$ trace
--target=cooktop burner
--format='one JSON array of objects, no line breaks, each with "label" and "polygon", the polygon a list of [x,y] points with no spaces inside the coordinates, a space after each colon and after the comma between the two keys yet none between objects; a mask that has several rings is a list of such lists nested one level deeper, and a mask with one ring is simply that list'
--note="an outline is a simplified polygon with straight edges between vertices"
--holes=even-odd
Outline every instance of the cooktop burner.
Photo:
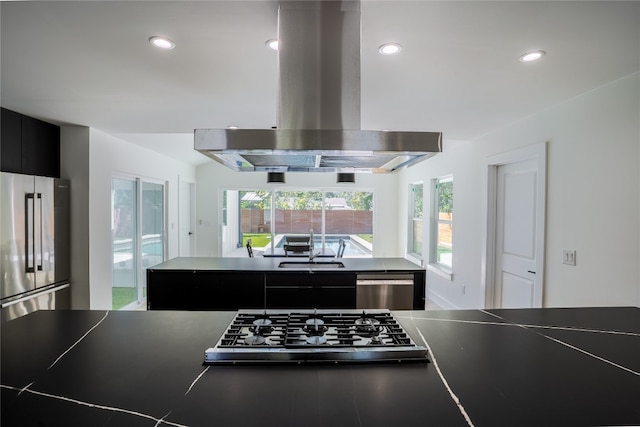
[{"label": "cooktop burner", "polygon": [[370,362],[389,361],[398,362],[409,361],[428,362],[426,348],[415,344],[411,338],[389,310],[298,310],[294,311],[272,310],[241,310],[236,315],[221,338],[215,346],[205,351],[204,364],[249,362],[253,363],[272,362]]}]

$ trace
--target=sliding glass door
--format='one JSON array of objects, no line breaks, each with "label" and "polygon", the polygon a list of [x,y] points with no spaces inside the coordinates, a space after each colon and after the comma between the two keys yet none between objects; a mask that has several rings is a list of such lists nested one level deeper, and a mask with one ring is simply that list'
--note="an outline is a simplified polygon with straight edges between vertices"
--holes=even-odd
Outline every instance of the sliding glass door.
[{"label": "sliding glass door", "polygon": [[112,310],[135,308],[146,301],[146,269],[165,260],[165,199],[163,183],[144,181],[138,178],[112,177]]},{"label": "sliding glass door", "polygon": [[138,296],[140,300],[146,298],[146,268],[156,265],[164,261],[164,243],[165,239],[164,232],[165,215],[164,202],[164,184],[141,181],[141,198],[141,257],[143,272],[140,279],[142,285]]},{"label": "sliding glass door", "polygon": [[313,230],[315,250],[328,248],[337,253],[341,241],[346,243],[344,257],[371,257],[373,252],[373,193],[366,191],[328,191],[311,189],[291,191],[285,189],[277,191],[257,190],[223,190],[222,195],[222,213],[223,221],[222,244],[222,255],[228,257],[247,257],[246,243],[249,238],[252,242],[252,246],[259,251],[281,252],[287,236],[309,235]]},{"label": "sliding glass door", "polygon": [[137,180],[113,178],[112,183],[112,300],[112,308],[116,310],[137,301],[138,251],[136,247],[138,230],[137,225],[138,200],[137,193]]}]

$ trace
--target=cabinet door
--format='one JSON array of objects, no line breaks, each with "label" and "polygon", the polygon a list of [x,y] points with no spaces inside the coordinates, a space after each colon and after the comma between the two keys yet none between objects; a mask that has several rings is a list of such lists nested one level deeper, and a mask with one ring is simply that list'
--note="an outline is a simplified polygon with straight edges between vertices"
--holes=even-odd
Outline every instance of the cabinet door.
[{"label": "cabinet door", "polygon": [[426,271],[415,271],[414,274],[414,290],[413,309],[418,310],[424,310],[426,306]]},{"label": "cabinet door", "polygon": [[264,308],[264,273],[256,272],[233,272],[179,271],[153,270],[149,269],[147,273],[147,304],[149,310],[224,310],[255,309]]},{"label": "cabinet door", "polygon": [[265,294],[266,308],[288,308],[295,309],[326,308],[356,308],[356,273],[315,272],[312,274],[296,272],[294,273],[267,273]]},{"label": "cabinet door", "polygon": [[315,302],[313,296],[313,286],[274,286],[272,287],[267,287],[265,296],[266,304],[266,308],[275,309],[302,309],[321,308],[315,306]]},{"label": "cabinet door", "polygon": [[346,309],[352,309],[356,308],[356,300],[355,289],[351,287],[335,286],[317,286],[279,286],[267,287],[265,296],[266,304],[266,308],[275,309],[335,309],[339,308]]},{"label": "cabinet door", "polygon": [[21,114],[2,108],[1,111],[0,162],[0,170],[4,172],[22,173],[22,156],[21,133]]},{"label": "cabinet door", "polygon": [[312,297],[315,304],[314,308],[320,308],[333,309],[337,308],[344,309],[356,309],[356,287],[333,286],[329,285],[315,288]]},{"label": "cabinet door", "polygon": [[195,274],[201,278],[197,281],[199,288],[197,294],[202,301],[203,309],[222,310],[255,309],[264,308],[264,273],[260,272],[199,272]]},{"label": "cabinet door", "polygon": [[36,175],[52,177],[60,177],[60,127],[23,115],[21,128],[22,130],[22,173]]}]

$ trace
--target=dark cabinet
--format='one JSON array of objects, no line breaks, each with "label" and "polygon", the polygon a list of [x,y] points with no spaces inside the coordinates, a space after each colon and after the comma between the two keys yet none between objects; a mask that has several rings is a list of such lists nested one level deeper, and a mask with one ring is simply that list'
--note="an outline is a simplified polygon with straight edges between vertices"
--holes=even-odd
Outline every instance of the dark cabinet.
[{"label": "dark cabinet", "polygon": [[156,270],[152,268],[147,270],[147,305],[149,310],[228,310],[274,308],[302,309],[311,308],[337,308],[354,309],[356,305],[356,274],[348,272],[338,273],[282,273],[239,271],[206,271]]},{"label": "dark cabinet", "polygon": [[26,174],[55,177],[60,177],[60,127],[26,116],[22,116],[22,173]]},{"label": "dark cabinet", "polygon": [[258,309],[264,307],[264,272],[258,272],[164,271],[147,269],[147,298],[149,310],[221,310]]},{"label": "dark cabinet", "polygon": [[426,270],[414,271],[413,302],[413,310],[424,310],[426,306]]},{"label": "dark cabinet", "polygon": [[[147,304],[149,310],[226,310],[255,309],[347,309],[365,308],[358,304],[358,292],[362,291],[357,279],[364,272],[349,270],[297,270],[293,271],[271,270],[254,271],[250,270],[200,270],[172,269],[157,266],[147,269]],[[406,289],[408,306],[401,309],[411,309],[411,296],[413,309],[424,309],[425,299],[425,270],[403,271],[395,270],[391,272],[374,271],[383,280],[388,273],[388,280],[397,280],[398,273],[413,279],[413,288]],[[367,307],[368,308],[392,308],[391,306]]]},{"label": "dark cabinet", "polygon": [[52,177],[60,177],[60,127],[55,125],[2,108],[1,115],[0,167],[2,171],[9,172]]},{"label": "dark cabinet", "polygon": [[21,115],[15,112],[2,108],[1,113],[1,122],[0,167],[3,172],[21,173],[22,169],[21,119]]},{"label": "dark cabinet", "polygon": [[356,273],[339,273],[315,272],[310,274],[302,273],[267,273],[265,287],[265,308],[275,309],[284,308],[310,309],[314,308],[323,309],[352,309],[356,307]]}]

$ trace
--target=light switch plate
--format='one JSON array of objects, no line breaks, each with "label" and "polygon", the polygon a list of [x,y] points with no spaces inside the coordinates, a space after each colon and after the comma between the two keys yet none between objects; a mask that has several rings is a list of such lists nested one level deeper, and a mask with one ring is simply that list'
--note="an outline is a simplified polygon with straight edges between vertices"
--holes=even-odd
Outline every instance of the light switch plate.
[{"label": "light switch plate", "polygon": [[574,266],[576,265],[576,252],[575,250],[563,249],[563,264]]}]

